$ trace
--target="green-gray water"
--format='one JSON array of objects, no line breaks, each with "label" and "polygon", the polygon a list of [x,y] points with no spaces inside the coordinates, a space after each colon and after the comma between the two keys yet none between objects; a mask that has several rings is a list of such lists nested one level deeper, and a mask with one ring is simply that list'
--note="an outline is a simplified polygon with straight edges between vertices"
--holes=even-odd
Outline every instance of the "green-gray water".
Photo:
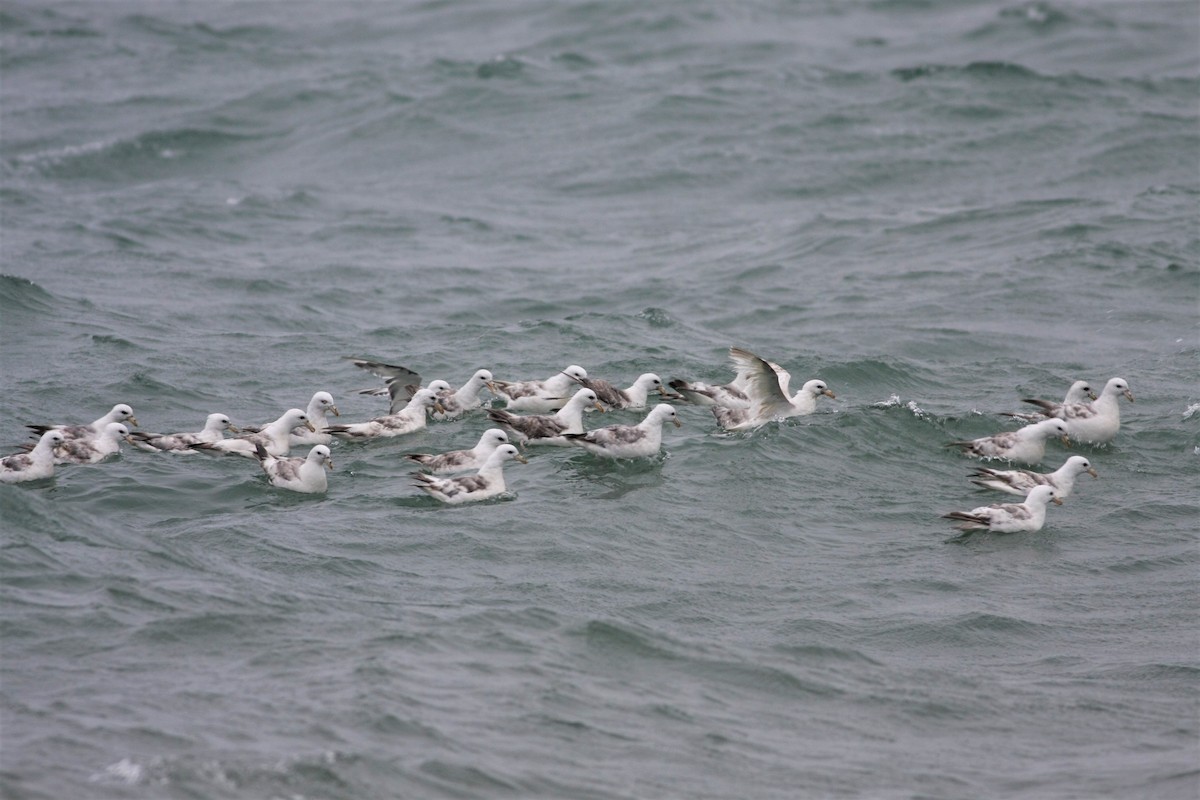
[{"label": "green-gray water", "polygon": [[[607,464],[576,450],[532,451],[529,465],[508,465],[508,499],[446,509],[411,486],[403,453],[469,447],[489,423],[477,415],[401,439],[336,444],[328,495],[312,499],[270,489],[252,460],[131,453],[33,485],[2,486],[0,794],[7,798],[262,798],[1196,797],[1199,781],[1197,549],[1200,59],[1196,5],[1183,2],[517,2],[350,3],[8,2],[0,6],[0,328],[7,443],[26,439],[25,423],[90,420],[126,401],[148,431],[197,430],[211,411],[257,425],[327,389],[350,422],[380,413],[383,402],[355,392],[378,384],[342,357],[373,355],[458,384],[481,366],[504,378],[544,377],[572,362],[622,384],[642,372],[723,382],[729,345],[742,345],[836,391],[814,415],[727,436],[704,409],[684,407],[652,464]],[[1037,534],[982,535],[954,545],[943,512],[1010,499],[969,485],[971,462],[941,445],[1008,428],[1022,397],[1060,398],[1073,379],[1132,384],[1115,443],[1082,449],[1097,468]],[[638,417],[620,412],[588,417],[590,427]],[[1045,470],[1070,454],[1051,444]]]}]

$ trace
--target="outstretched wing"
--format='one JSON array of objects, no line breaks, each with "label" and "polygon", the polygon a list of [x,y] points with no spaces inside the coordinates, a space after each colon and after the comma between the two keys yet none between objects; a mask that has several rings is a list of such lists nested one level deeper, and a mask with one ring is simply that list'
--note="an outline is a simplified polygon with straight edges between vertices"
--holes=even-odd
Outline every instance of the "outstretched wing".
[{"label": "outstretched wing", "polygon": [[366,390],[362,393],[376,395],[386,392],[390,398],[389,413],[394,413],[411,398],[415,390],[409,387],[420,387],[421,379],[419,374],[405,367],[372,360],[347,357],[354,365],[384,379],[387,389]]},{"label": "outstretched wing", "polygon": [[750,397],[752,401],[764,415],[773,416],[787,412],[791,407],[790,399],[786,391],[791,376],[780,367],[742,348],[730,347],[730,358],[739,375],[735,381]]}]

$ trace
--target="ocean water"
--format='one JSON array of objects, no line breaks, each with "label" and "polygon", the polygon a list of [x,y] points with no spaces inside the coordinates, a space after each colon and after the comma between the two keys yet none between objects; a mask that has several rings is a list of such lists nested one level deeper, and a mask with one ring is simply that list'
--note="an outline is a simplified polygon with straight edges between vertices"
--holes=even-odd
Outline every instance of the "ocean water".
[{"label": "ocean water", "polygon": [[[704,408],[684,407],[657,460],[609,464],[576,450],[530,451],[529,465],[509,464],[507,497],[474,506],[444,508],[412,487],[404,454],[470,446],[488,424],[479,414],[394,440],[336,444],[328,494],[309,498],[270,488],[252,460],[131,453],[32,485],[0,485],[0,794],[7,798],[965,798],[1195,798],[1200,791],[1200,628],[1197,623],[1200,462],[1200,16],[1192,2],[959,2],[924,0],[626,2],[200,3],[111,1],[0,4],[0,352],[7,445],[26,440],[26,423],[87,421],[126,401],[146,431],[196,430],[213,410],[257,425],[327,389],[349,422],[382,413],[381,399],[356,393],[379,382],[344,359],[368,355],[460,384],[479,366],[511,380],[547,376],[573,362],[620,384],[642,373],[724,382],[729,345],[743,346],[837,392],[812,415],[725,435]],[[1037,534],[978,535],[957,543],[941,513],[1009,499],[969,485],[971,462],[942,445],[1009,428],[1023,397],[1060,398],[1073,379],[1130,381],[1119,437],[1106,448],[1077,447],[1097,468]],[[634,411],[589,415],[588,426],[636,420]],[[1052,443],[1046,470],[1070,454]]]}]

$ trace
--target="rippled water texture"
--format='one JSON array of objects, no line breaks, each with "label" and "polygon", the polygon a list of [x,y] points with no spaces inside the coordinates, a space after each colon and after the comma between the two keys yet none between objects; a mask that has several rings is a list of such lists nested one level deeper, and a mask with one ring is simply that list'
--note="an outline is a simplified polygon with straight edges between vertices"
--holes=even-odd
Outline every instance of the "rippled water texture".
[{"label": "rippled water texture", "polygon": [[[729,345],[746,347],[836,391],[813,415],[724,435],[706,409],[682,406],[659,459],[607,464],[580,450],[530,450],[529,465],[509,464],[504,499],[449,509],[412,488],[405,454],[468,447],[489,424],[478,414],[399,439],[333,444],[334,470],[323,498],[274,491],[250,459],[125,453],[104,465],[63,468],[51,482],[0,487],[0,794],[7,798],[731,798],[1194,797],[1200,792],[1197,599],[1198,404],[1200,19],[1184,2],[512,2],[506,3],[10,2],[0,7],[0,328],[6,443],[26,440],[26,423],[87,421],[126,401],[146,431],[197,430],[211,411],[259,425],[326,389],[349,422],[380,414],[384,401],[356,392],[379,384],[343,357],[372,356],[459,384],[481,366],[508,380],[547,376],[571,363],[624,385],[641,373],[725,382]],[[1044,470],[1079,452],[1097,468],[1037,534],[978,535],[954,544],[944,513],[1008,499],[970,486],[971,462],[942,445],[1011,428],[1023,397],[1058,399],[1077,378],[1099,387],[1116,375],[1133,387],[1116,441],[1104,448],[1049,446]],[[589,427],[638,419],[634,411],[589,415]]]}]

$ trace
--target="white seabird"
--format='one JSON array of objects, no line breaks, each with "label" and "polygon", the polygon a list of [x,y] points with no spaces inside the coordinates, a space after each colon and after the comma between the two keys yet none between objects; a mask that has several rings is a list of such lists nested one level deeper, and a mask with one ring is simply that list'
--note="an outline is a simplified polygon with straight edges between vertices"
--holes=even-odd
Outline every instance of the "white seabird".
[{"label": "white seabird", "polygon": [[291,430],[300,425],[315,430],[305,411],[293,407],[259,431],[234,438],[222,439],[212,442],[203,442],[190,445],[192,449],[251,457],[256,457],[256,446],[261,444],[270,455],[278,457],[286,456],[290,452]]},{"label": "white seabird", "polygon": [[590,389],[580,388],[559,411],[551,415],[515,415],[504,409],[489,410],[489,418],[511,430],[519,441],[529,444],[548,444],[564,446],[568,444],[563,434],[584,432],[582,419],[585,408],[591,406],[602,412],[605,408],[599,403],[596,393]]},{"label": "white seabird", "polygon": [[564,434],[565,438],[571,443],[582,447],[595,455],[617,459],[627,459],[651,457],[659,452],[662,443],[663,425],[670,420],[677,428],[681,425],[674,408],[665,402],[655,406],[641,422],[635,425],[611,425],[581,434]]},{"label": "white seabird", "polygon": [[967,455],[987,459],[996,458],[1029,465],[1037,465],[1044,458],[1047,439],[1053,436],[1059,436],[1065,445],[1069,445],[1066,423],[1057,419],[1048,419],[1018,429],[968,441],[958,441],[947,443],[945,447],[957,447]]},{"label": "white seabird", "polygon": [[433,390],[427,387],[416,392],[405,407],[397,413],[375,418],[367,422],[329,426],[327,431],[338,438],[349,439],[360,439],[380,437],[392,437],[412,433],[426,427],[428,410],[440,410],[441,406]]},{"label": "white seabird", "polygon": [[512,444],[504,444],[497,447],[488,458],[483,467],[474,475],[455,477],[436,477],[423,473],[414,473],[415,485],[440,501],[450,504],[459,504],[489,499],[506,491],[502,465],[506,461],[512,459],[524,463],[528,462]]},{"label": "white seabird", "polygon": [[302,493],[324,493],[327,489],[327,470],[334,468],[330,450],[326,445],[320,444],[313,446],[305,458],[277,457],[269,454],[262,444],[256,444],[255,455],[272,486]]},{"label": "white seabird", "polygon": [[457,450],[435,455],[417,453],[407,454],[404,458],[418,463],[427,471],[435,474],[473,470],[477,470],[485,464],[487,459],[498,446],[509,443],[509,436],[500,428],[492,428],[485,431],[475,446],[470,449]]},{"label": "white seabird", "polygon": [[161,434],[136,431],[130,434],[130,443],[136,448],[149,452],[170,452],[178,454],[194,454],[195,450],[190,447],[194,444],[219,441],[223,439],[225,431],[240,432],[227,415],[220,413],[208,414],[204,428],[200,431],[169,434]]},{"label": "white seabird", "polygon": [[1061,499],[1065,499],[1072,493],[1077,476],[1086,473],[1097,479],[1098,474],[1085,456],[1071,456],[1055,471],[1048,473],[1038,473],[1026,470],[996,470],[984,467],[978,468],[970,477],[971,482],[981,487],[994,489],[1016,495],[1026,496],[1031,489],[1039,485],[1049,485],[1058,490]]},{"label": "white seabird", "polygon": [[0,482],[13,483],[36,480],[53,477],[55,470],[55,447],[66,441],[61,431],[52,429],[43,433],[32,450],[27,453],[20,453],[0,459]]},{"label": "white seabird", "polygon": [[1023,503],[1001,504],[978,507],[966,512],[952,512],[942,516],[958,522],[958,529],[965,532],[980,530],[1003,533],[1026,532],[1036,532],[1043,527],[1048,503],[1052,501],[1061,506],[1062,501],[1056,488],[1046,485],[1038,485],[1031,490]]},{"label": "white seabird", "polygon": [[586,379],[588,375],[585,369],[577,365],[569,365],[562,371],[544,380],[538,380],[511,382],[492,379],[486,386],[494,394],[505,399],[507,409],[515,411],[528,411],[536,413],[548,413],[563,407],[569,398],[573,383]]}]

